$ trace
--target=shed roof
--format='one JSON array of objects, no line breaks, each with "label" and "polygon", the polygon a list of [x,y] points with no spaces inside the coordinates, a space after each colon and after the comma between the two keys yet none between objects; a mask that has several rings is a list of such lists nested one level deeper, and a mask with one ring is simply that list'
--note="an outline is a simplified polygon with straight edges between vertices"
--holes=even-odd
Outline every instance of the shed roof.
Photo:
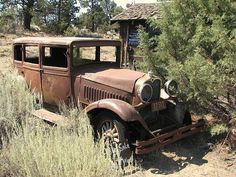
[{"label": "shed roof", "polygon": [[96,38],[90,38],[72,37],[22,37],[14,40],[13,43],[17,43],[32,44],[46,44],[63,45],[69,45],[73,42],[79,42],[83,41],[92,42],[108,42],[117,43],[117,44],[121,41],[108,39]]},{"label": "shed roof", "polygon": [[136,4],[135,4],[130,7],[122,12],[111,19],[112,22],[120,21],[137,20],[146,20],[151,17],[160,18],[160,13],[161,3],[138,3]]}]

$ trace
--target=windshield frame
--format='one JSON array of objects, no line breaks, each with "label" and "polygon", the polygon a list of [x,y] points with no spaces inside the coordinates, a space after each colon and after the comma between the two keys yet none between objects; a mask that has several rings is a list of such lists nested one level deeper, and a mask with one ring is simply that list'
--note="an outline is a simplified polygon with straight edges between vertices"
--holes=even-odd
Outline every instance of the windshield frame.
[{"label": "windshield frame", "polygon": [[[112,40],[101,41],[97,40],[96,41],[91,40],[89,41],[83,41],[75,42],[71,43],[70,48],[71,48],[70,53],[71,63],[72,67],[80,67],[85,65],[96,64],[100,64],[109,63],[114,64],[120,67],[121,57],[121,43],[120,41]],[[75,47],[79,49],[85,47],[95,47],[96,49],[102,47],[115,47],[116,51],[115,52],[115,62],[107,61],[98,61],[94,60],[94,62],[91,62],[78,65],[74,65],[73,59],[74,61],[73,51],[74,47]],[[97,51],[95,51],[95,55],[97,55]]]}]

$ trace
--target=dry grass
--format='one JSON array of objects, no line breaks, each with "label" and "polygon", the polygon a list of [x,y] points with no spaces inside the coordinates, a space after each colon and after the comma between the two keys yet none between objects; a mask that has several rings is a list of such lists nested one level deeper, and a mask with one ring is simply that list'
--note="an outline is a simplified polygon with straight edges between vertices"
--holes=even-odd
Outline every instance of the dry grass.
[{"label": "dry grass", "polygon": [[[79,114],[79,110],[75,108],[67,111],[68,120],[71,121],[70,127],[50,127],[43,124],[32,119],[29,113],[35,106],[34,95],[30,93],[24,81],[18,79],[16,72],[11,70],[0,75],[0,105],[1,125],[3,145],[0,156],[0,176],[25,176],[29,177],[42,176],[59,176],[63,177],[80,176],[120,176],[121,172],[116,164],[111,161],[110,158],[105,156],[104,153],[103,144],[95,143],[94,141],[92,129],[87,116],[83,114]],[[4,137],[8,137],[7,141]]]},{"label": "dry grass", "polygon": [[56,127],[45,130],[44,131],[41,125],[34,128],[26,126],[23,129],[19,134],[14,136],[10,141],[9,145],[2,153],[3,165],[1,174],[13,176],[25,176],[29,177],[44,176],[59,176],[63,177],[80,176],[96,177],[105,176],[120,176],[121,174],[115,164],[108,158],[104,156],[103,146],[94,143],[91,131],[86,122],[87,118],[86,116],[79,118],[84,120],[77,129],[69,130],[60,127]]},{"label": "dry grass", "polygon": [[[3,138],[7,138],[18,128],[17,125],[19,124],[23,124],[23,122],[27,119],[25,119],[29,114],[29,112],[33,109],[35,104],[34,100],[35,96],[29,92],[28,88],[25,82],[17,76],[17,74],[15,70],[8,70],[3,73],[0,73],[0,144],[2,144],[1,141]],[[10,134],[7,137],[6,134]]]}]

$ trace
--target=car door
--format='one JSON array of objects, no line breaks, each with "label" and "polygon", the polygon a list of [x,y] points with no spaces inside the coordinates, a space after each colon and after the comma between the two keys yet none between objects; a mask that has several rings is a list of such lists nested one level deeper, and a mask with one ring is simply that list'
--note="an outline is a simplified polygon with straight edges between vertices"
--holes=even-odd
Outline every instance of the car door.
[{"label": "car door", "polygon": [[68,52],[68,47],[66,46],[42,46],[42,89],[43,101],[46,103],[53,105],[57,105],[63,102],[67,104],[70,102],[71,96],[71,81],[70,72]]},{"label": "car door", "polygon": [[23,50],[23,69],[21,69],[21,74],[24,76],[27,83],[33,92],[35,92],[39,94],[41,94],[42,89],[41,80],[41,76],[40,61],[40,57],[39,46],[34,44],[35,45],[23,45]]}]

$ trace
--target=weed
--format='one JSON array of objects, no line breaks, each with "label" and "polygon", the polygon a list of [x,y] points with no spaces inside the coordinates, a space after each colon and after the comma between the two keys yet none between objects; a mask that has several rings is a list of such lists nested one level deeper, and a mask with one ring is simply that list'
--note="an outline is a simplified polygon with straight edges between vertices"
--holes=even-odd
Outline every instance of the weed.
[{"label": "weed", "polygon": [[229,130],[227,126],[228,125],[222,124],[216,124],[214,125],[210,128],[210,132],[211,136],[215,136],[223,134],[228,132]]}]

